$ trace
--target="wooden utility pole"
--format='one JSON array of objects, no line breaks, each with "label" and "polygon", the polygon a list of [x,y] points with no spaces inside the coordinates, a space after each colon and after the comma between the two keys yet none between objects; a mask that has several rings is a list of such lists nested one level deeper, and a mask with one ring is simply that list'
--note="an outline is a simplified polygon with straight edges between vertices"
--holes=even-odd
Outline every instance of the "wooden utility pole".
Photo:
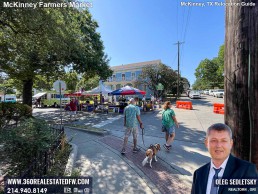
[{"label": "wooden utility pole", "polygon": [[176,71],[178,71],[177,86],[177,98],[179,98],[179,83],[180,77],[179,73],[180,67],[180,44],[183,44],[185,42],[179,42],[178,40],[178,42],[174,44],[178,45],[178,70]]},{"label": "wooden utility pole", "polygon": [[[240,6],[226,6],[226,27],[225,50],[225,56],[224,73],[225,77],[224,81],[225,91],[225,123],[229,125],[233,131],[234,144],[233,149],[233,154],[238,157],[256,164],[258,170],[258,148],[257,144],[258,140],[258,63],[258,7],[257,0],[255,6],[241,6],[241,4],[247,4],[251,5],[250,1],[246,0],[235,1],[240,4]],[[226,0],[226,3],[230,3],[232,0]]]}]

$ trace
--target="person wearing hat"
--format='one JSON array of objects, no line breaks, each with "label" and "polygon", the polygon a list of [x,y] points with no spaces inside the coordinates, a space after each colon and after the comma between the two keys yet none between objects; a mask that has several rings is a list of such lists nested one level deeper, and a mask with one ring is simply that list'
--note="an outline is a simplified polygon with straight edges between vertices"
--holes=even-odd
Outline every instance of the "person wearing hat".
[{"label": "person wearing hat", "polygon": [[135,153],[139,151],[141,149],[137,148],[137,143],[138,127],[138,123],[140,124],[140,128],[143,128],[143,124],[140,117],[140,110],[135,104],[135,100],[136,99],[132,98],[129,100],[129,104],[124,110],[124,125],[126,128],[124,137],[124,141],[123,146],[121,152],[121,154],[125,154],[126,152],[126,147],[128,140],[128,138],[132,132],[133,136],[133,145],[134,143],[133,152]]}]

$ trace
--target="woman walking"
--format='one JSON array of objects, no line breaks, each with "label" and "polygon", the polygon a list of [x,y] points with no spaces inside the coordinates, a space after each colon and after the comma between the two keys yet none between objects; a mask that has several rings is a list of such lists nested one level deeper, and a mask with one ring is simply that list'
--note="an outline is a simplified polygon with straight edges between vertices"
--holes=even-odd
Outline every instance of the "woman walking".
[{"label": "woman walking", "polygon": [[175,112],[171,109],[171,105],[172,106],[170,101],[166,101],[163,106],[162,117],[162,126],[163,132],[167,133],[165,135],[166,143],[162,146],[167,150],[168,150],[172,147],[171,143],[172,143],[175,137],[175,124],[178,129],[179,127],[179,125],[175,116]]}]

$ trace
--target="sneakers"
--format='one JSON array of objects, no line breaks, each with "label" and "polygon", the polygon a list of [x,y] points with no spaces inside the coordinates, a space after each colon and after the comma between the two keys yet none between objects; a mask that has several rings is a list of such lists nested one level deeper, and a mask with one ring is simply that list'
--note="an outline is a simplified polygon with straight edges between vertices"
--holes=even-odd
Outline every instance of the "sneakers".
[{"label": "sneakers", "polygon": [[140,151],[140,148],[134,148],[133,151],[134,153],[138,153],[136,152]]},{"label": "sneakers", "polygon": [[168,152],[172,146],[171,145],[169,146],[168,147],[165,143],[163,146]]},{"label": "sneakers", "polygon": [[121,152],[122,155],[126,154],[125,153],[125,149],[122,149]]}]

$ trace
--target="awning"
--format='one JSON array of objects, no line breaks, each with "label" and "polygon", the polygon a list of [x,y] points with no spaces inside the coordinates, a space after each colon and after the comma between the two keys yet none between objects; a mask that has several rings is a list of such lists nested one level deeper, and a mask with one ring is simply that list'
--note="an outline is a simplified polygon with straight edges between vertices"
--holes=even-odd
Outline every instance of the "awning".
[{"label": "awning", "polygon": [[144,91],[140,90],[136,88],[134,88],[130,86],[125,86],[121,88],[113,91],[110,93],[113,95],[144,95],[147,93]]},{"label": "awning", "polygon": [[35,98],[39,98],[47,93],[45,92],[41,93],[37,93],[37,94],[31,97]]},{"label": "awning", "polygon": [[102,94],[104,95],[108,94],[112,92],[113,91],[108,88],[101,82],[98,87],[95,88],[91,90],[83,92],[82,94],[85,95],[89,94],[94,95]]}]

